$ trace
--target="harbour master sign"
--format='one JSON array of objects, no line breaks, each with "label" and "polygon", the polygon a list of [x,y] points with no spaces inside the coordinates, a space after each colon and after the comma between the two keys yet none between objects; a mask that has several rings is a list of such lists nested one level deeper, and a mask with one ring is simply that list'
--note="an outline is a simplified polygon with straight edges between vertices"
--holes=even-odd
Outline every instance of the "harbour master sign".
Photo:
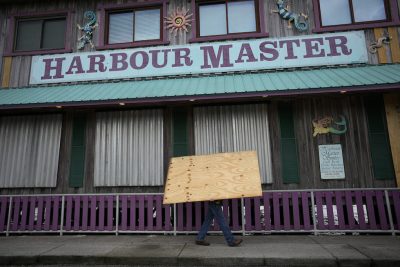
[{"label": "harbour master sign", "polygon": [[368,61],[364,32],[360,31],[291,37],[275,39],[257,39],[225,42],[203,43],[181,46],[168,46],[91,52],[37,56],[32,57],[30,84],[38,84],[127,78],[192,74],[254,70],[342,64],[364,63]]}]

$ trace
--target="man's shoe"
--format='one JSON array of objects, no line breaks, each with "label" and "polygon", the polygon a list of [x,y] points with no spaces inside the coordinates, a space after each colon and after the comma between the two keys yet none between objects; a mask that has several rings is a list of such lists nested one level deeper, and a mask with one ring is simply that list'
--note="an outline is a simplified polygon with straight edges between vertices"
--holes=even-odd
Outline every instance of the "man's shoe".
[{"label": "man's shoe", "polygon": [[241,244],[243,240],[241,239],[236,239],[230,244],[228,245],[231,247],[235,247],[240,245]]},{"label": "man's shoe", "polygon": [[211,244],[203,240],[196,240],[195,243],[197,245],[208,246]]}]

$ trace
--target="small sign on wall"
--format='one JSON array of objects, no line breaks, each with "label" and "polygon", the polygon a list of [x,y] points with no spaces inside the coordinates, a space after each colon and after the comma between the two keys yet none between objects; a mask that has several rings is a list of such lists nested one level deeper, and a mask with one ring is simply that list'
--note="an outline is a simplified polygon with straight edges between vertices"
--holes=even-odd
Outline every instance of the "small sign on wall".
[{"label": "small sign on wall", "polygon": [[336,144],[332,145],[319,145],[319,153],[320,167],[321,179],[344,179],[345,175],[343,159],[342,149],[340,144]]}]

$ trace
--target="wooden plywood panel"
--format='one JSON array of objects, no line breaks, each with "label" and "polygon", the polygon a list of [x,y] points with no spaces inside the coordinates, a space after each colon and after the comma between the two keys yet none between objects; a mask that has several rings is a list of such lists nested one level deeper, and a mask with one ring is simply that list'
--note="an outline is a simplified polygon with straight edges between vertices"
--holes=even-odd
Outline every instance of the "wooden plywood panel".
[{"label": "wooden plywood panel", "polygon": [[400,94],[387,94],[384,96],[385,104],[386,116],[388,128],[392,156],[395,172],[397,183],[397,187],[400,187],[400,137],[399,133],[400,125]]},{"label": "wooden plywood panel", "polygon": [[258,160],[256,151],[247,151],[245,152],[223,153],[208,155],[180,157],[172,158],[169,168],[168,173],[164,196],[164,204],[225,199],[247,197],[261,196],[262,194]]}]

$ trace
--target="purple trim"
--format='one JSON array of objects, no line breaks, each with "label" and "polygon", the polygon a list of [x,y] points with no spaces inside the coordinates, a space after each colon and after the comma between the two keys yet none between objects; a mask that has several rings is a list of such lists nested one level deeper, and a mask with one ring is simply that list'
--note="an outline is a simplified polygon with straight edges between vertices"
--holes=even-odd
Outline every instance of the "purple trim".
[{"label": "purple trim", "polygon": [[162,196],[160,195],[156,195],[154,196],[156,203],[156,226],[155,230],[161,231],[162,229],[162,218],[163,218],[162,214],[163,210],[162,203]]},{"label": "purple trim", "polygon": [[45,197],[45,206],[44,223],[44,230],[46,231],[50,230],[50,225],[51,211],[52,201],[51,197]]},{"label": "purple trim", "polygon": [[348,229],[352,230],[355,229],[355,222],[353,209],[353,205],[352,192],[350,191],[345,191],[345,204],[347,212],[348,224]]},{"label": "purple trim", "polygon": [[82,196],[81,199],[83,203],[82,208],[82,221],[81,230],[85,231],[87,230],[89,225],[88,218],[89,211],[88,208],[88,204],[89,200],[88,196]]},{"label": "purple trim", "polygon": [[27,222],[27,217],[28,205],[29,197],[22,197],[22,210],[21,221],[21,225],[19,230],[23,231],[26,230]]},{"label": "purple trim", "polygon": [[90,229],[91,231],[95,231],[96,229],[96,211],[97,201],[96,196],[89,196],[90,202],[90,215],[91,213],[90,220]]},{"label": "purple trim", "polygon": [[395,227],[395,229],[400,230],[400,192],[398,191],[392,191],[394,192],[389,192],[389,196],[393,196],[392,197],[394,208],[397,225],[397,227]]},{"label": "purple trim", "polygon": [[[193,14],[192,34],[192,38],[189,39],[189,43],[214,41],[229,40],[255,38],[259,38],[268,37],[269,35],[266,29],[265,25],[264,4],[264,0],[253,0],[258,2],[258,12],[259,32],[245,33],[231,34],[212,36],[207,36],[199,37],[197,31],[197,15],[196,0],[191,0],[191,7]],[[212,2],[211,0],[207,2]],[[214,0],[217,1],[219,0]]]},{"label": "purple trim", "polygon": [[140,195],[138,196],[137,196],[139,207],[139,221],[138,230],[143,231],[145,230],[145,197],[144,195]]},{"label": "purple trim", "polygon": [[338,222],[340,231],[341,230],[345,230],[346,228],[345,222],[344,220],[343,203],[342,201],[343,197],[343,192],[341,191],[336,191],[335,194],[336,206],[337,210]]},{"label": "purple trim", "polygon": [[366,201],[367,211],[368,217],[369,229],[376,230],[377,228],[376,220],[375,215],[374,202],[373,200],[375,193],[374,191],[366,191]]},{"label": "purple trim", "polygon": [[79,196],[74,196],[73,199],[74,205],[73,226],[73,230],[76,231],[81,230],[80,227],[79,223],[80,219],[80,201],[81,197]]},{"label": "purple trim", "polygon": [[[6,47],[3,56],[13,56],[32,55],[53,54],[64,53],[68,53],[72,52],[71,44],[72,26],[72,10],[59,10],[57,11],[48,11],[35,13],[29,12],[31,13],[17,13],[11,14],[8,20],[8,39],[6,43]],[[24,18],[42,18],[52,16],[58,16],[58,15],[66,17],[66,31],[65,38],[64,49],[53,49],[29,51],[23,51],[17,52],[13,51],[14,46],[15,30],[15,24],[17,19]]]},{"label": "purple trim", "polygon": [[293,220],[294,227],[292,228],[295,230],[300,230],[300,224],[299,203],[298,198],[299,200],[299,192],[292,192],[291,196],[292,200]]},{"label": "purple trim", "polygon": [[[360,23],[354,24],[342,25],[326,26],[322,26],[322,23],[320,13],[320,9],[319,0],[313,0],[314,19],[315,23],[315,27],[311,32],[318,33],[336,31],[352,30],[373,28],[382,27],[396,26],[400,25],[400,21],[399,12],[396,0],[389,0],[389,6],[387,6],[388,10],[391,14],[387,14],[388,20],[381,22]],[[384,4],[387,4],[386,0]]]},{"label": "purple trim", "polygon": [[113,196],[108,196],[106,197],[107,203],[107,223],[106,230],[110,231],[114,230],[113,227],[113,219],[115,218],[114,214],[113,205],[114,207],[115,197]]},{"label": "purple trim", "polygon": [[253,38],[259,38],[268,37],[269,35],[268,33],[264,33],[260,32],[261,33],[249,33],[235,34],[231,34],[212,36],[199,37],[191,38],[188,43],[201,42],[217,41],[226,40],[244,39]]},{"label": "purple trim", "polygon": [[251,202],[251,198],[245,198],[245,221],[246,221],[245,225],[245,229],[246,231],[250,231],[253,230],[252,216],[251,212],[252,208]]},{"label": "purple trim", "polygon": [[137,220],[136,211],[137,210],[136,205],[136,196],[129,196],[130,208],[130,225],[129,230],[136,230],[136,225]]},{"label": "purple trim", "polygon": [[389,229],[389,225],[387,219],[386,212],[386,208],[383,191],[376,191],[376,196],[378,211],[379,213],[380,229],[384,230],[388,230]]},{"label": "purple trim", "polygon": [[153,196],[151,195],[147,195],[145,199],[146,199],[147,207],[147,226],[146,230],[151,231],[153,231],[153,207],[154,205],[153,200]]},{"label": "purple trim", "polygon": [[0,197],[0,233],[4,231],[6,228],[7,223],[6,218],[6,211],[9,198],[7,197]]},{"label": "purple trim", "polygon": [[282,195],[282,200],[284,220],[283,219],[284,230],[289,230],[291,229],[290,216],[290,211],[289,203],[290,193],[288,192],[283,192]]},{"label": "purple trim", "polygon": [[[307,230],[311,230],[312,228],[311,224],[310,223],[310,204],[311,194],[307,192],[301,192],[301,199],[302,199],[301,203],[303,212],[302,216],[303,216],[304,229]],[[311,206],[311,208],[313,212],[313,208]]]},{"label": "purple trim", "polygon": [[29,218],[28,229],[29,231],[33,231],[34,227],[35,210],[36,204],[36,197],[32,196],[31,198],[30,196],[30,209]]},{"label": "purple trim", "polygon": [[[169,40],[167,39],[168,35],[166,30],[164,26],[164,19],[167,15],[167,5],[169,2],[169,0],[155,0],[157,1],[138,2],[126,4],[113,4],[107,5],[99,4],[97,8],[99,14],[98,17],[98,24],[99,26],[98,31],[99,35],[98,42],[96,48],[98,50],[119,49],[137,47],[141,47],[161,45],[166,45],[170,44]],[[162,39],[158,40],[140,41],[128,43],[118,44],[106,44],[106,40],[105,35],[107,27],[106,22],[106,13],[110,11],[119,10],[142,7],[150,7],[153,6],[161,6],[162,12],[160,19],[162,20],[161,25]]]},{"label": "purple trim", "polygon": [[168,41],[164,41],[157,40],[153,41],[140,41],[132,43],[116,44],[106,45],[108,44],[97,46],[96,49],[99,50],[120,49],[127,48],[143,47],[161,45],[167,45],[171,43]]},{"label": "purple trim", "polygon": [[280,201],[279,201],[281,193],[277,192],[273,192],[272,194],[273,204],[273,215],[274,219],[272,224],[274,230],[282,230],[280,216],[281,216],[280,211]]},{"label": "purple trim", "polygon": [[14,205],[12,207],[12,218],[13,218],[11,222],[10,223],[10,228],[12,231],[16,231],[18,228],[19,221],[20,207],[20,197],[14,197],[12,201]]},{"label": "purple trim", "polygon": [[263,194],[264,220],[264,230],[269,231],[272,229],[271,224],[271,213],[270,200],[270,193],[264,192]]},{"label": "purple trim", "polygon": [[126,230],[127,230],[128,205],[128,197],[126,196],[120,196],[119,198],[121,210],[121,217],[120,222],[119,229],[123,231]]},{"label": "purple trim", "polygon": [[334,218],[333,207],[333,203],[332,199],[333,197],[333,193],[329,191],[325,191],[327,192],[324,192],[326,203],[327,210],[328,224],[328,228],[331,230],[335,230]]}]

